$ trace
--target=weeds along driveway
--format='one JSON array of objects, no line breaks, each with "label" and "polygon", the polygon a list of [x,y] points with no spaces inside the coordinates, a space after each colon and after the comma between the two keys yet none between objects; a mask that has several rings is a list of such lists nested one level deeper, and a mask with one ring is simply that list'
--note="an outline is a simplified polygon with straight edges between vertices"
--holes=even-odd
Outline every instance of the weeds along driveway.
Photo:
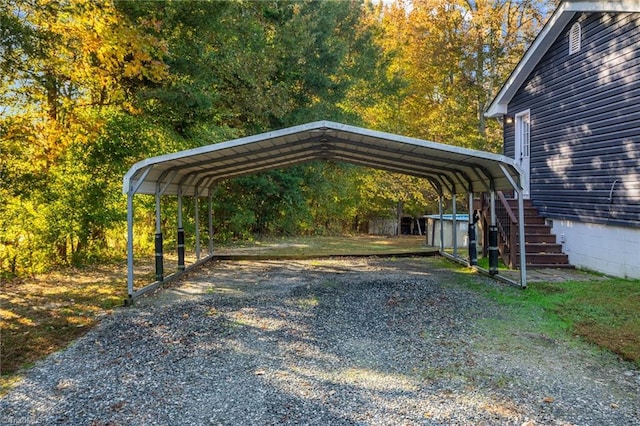
[{"label": "weeds along driveway", "polygon": [[206,266],[170,287],[140,301],[135,307],[117,311],[68,348],[37,364],[17,387],[0,400],[0,423],[105,425],[298,424],[416,424],[420,425],[477,424],[640,425],[640,373],[636,368],[567,335],[543,334],[535,318],[525,318],[485,298],[464,284],[468,280],[479,280],[488,287],[501,285],[434,259],[358,259],[274,262],[220,262]]}]

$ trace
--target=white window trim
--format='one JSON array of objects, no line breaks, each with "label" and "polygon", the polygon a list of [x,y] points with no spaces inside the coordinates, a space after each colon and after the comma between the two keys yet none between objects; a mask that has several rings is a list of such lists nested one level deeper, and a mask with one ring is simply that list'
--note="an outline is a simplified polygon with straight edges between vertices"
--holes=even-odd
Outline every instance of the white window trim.
[{"label": "white window trim", "polygon": [[576,53],[581,50],[581,41],[582,35],[581,26],[579,22],[575,22],[571,27],[569,34],[569,55]]}]

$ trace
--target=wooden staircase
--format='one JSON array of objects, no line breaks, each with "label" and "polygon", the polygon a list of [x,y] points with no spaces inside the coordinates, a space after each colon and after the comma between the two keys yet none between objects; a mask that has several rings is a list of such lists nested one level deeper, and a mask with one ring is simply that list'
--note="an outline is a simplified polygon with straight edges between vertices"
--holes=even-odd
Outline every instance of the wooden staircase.
[{"label": "wooden staircase", "polygon": [[[541,216],[530,200],[524,200],[525,239],[526,263],[528,267],[537,268],[572,268],[568,259],[568,255],[562,252],[562,246],[556,243],[556,237],[551,232],[551,227],[545,223],[545,219]],[[517,219],[518,199],[509,199],[499,192],[496,201],[496,214],[498,229],[499,252],[504,263],[511,268],[519,268],[519,246],[518,242],[519,228]]]}]

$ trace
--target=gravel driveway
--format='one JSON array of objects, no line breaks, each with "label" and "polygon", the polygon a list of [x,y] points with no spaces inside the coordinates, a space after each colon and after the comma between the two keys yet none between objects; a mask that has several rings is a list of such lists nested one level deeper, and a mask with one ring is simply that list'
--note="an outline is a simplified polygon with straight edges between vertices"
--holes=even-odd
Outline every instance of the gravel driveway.
[{"label": "gravel driveway", "polygon": [[[207,265],[171,287],[140,301],[135,307],[118,310],[66,350],[49,357],[28,372],[24,381],[0,400],[0,424],[145,425],[267,425],[273,424],[438,425],[461,424],[568,425],[640,425],[640,371],[571,337],[552,337],[536,332],[531,322],[513,320],[513,313],[457,283],[460,272],[443,268],[440,259],[343,259],[285,262],[221,262]],[[473,277],[491,286],[500,285],[481,277]]]}]

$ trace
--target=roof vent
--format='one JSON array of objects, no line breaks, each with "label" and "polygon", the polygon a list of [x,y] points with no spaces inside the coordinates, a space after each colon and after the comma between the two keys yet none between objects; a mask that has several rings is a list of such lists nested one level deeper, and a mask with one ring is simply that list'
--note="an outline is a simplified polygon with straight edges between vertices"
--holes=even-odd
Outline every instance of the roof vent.
[{"label": "roof vent", "polygon": [[572,26],[570,30],[569,37],[569,55],[573,54],[579,51],[581,47],[581,28],[580,23],[576,22]]}]

